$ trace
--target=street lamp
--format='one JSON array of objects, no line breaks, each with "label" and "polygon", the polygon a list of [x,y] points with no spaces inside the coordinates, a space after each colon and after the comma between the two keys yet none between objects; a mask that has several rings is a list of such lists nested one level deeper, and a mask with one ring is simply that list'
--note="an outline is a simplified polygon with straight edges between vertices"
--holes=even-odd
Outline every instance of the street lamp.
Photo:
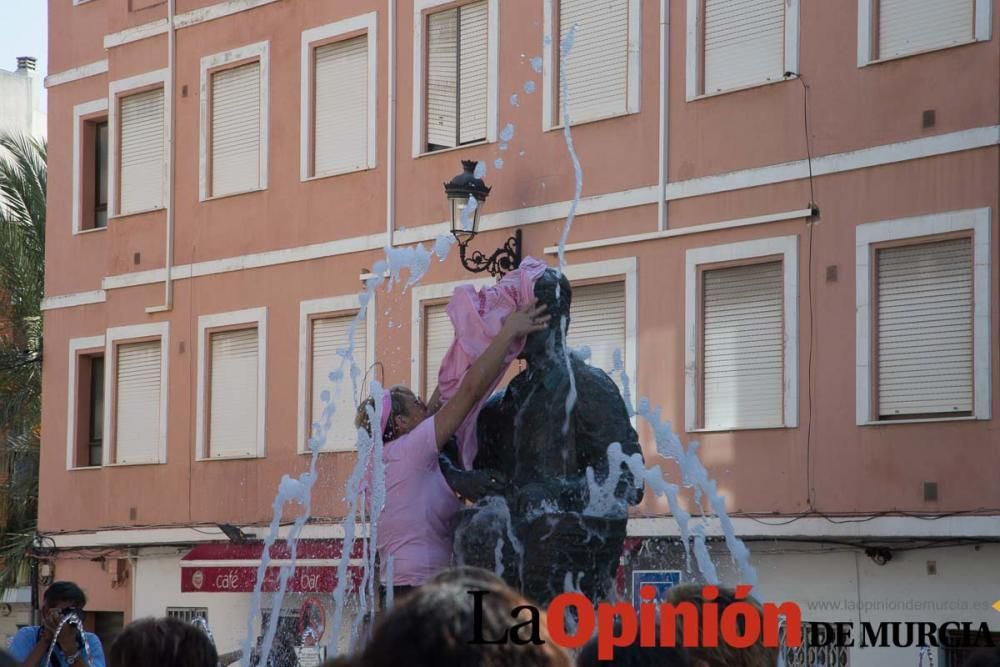
[{"label": "street lamp", "polygon": [[491,190],[475,173],[477,161],[462,160],[463,172],[444,185],[451,211],[451,230],[459,244],[461,263],[468,271],[476,273],[487,271],[498,279],[508,272],[517,268],[521,261],[521,229],[516,230],[513,237],[508,238],[503,245],[487,257],[482,251],[473,250],[470,257],[467,251],[468,244],[478,233],[482,208]]}]

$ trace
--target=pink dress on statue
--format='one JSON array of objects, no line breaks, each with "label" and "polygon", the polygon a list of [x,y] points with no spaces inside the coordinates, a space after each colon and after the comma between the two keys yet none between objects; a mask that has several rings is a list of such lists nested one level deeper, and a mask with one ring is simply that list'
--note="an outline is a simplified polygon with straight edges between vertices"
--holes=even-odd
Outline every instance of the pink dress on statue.
[{"label": "pink dress on statue", "polygon": [[[485,351],[501,330],[503,322],[508,315],[534,299],[534,284],[548,266],[544,263],[530,256],[521,261],[519,268],[505,275],[497,284],[485,287],[478,291],[471,285],[457,286],[447,307],[447,312],[455,330],[455,338],[444,357],[438,375],[438,385],[441,399],[445,402],[455,395],[464,376],[471,366]],[[524,347],[525,339],[519,339],[511,346],[498,373],[484,397],[469,414],[456,433],[462,465],[467,469],[471,468],[477,452],[476,423],[479,412],[494,390],[510,365]]]}]

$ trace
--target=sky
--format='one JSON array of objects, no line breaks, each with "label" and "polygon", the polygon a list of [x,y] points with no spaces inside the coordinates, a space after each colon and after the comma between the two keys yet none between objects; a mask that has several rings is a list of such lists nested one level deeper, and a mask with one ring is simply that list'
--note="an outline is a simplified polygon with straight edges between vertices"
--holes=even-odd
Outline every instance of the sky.
[{"label": "sky", "polygon": [[[10,71],[16,70],[16,57],[21,56],[33,56],[38,58],[37,68],[41,75],[40,79],[47,75],[47,0],[0,0],[0,68]],[[47,99],[43,88],[42,97],[42,109],[47,110]]]}]

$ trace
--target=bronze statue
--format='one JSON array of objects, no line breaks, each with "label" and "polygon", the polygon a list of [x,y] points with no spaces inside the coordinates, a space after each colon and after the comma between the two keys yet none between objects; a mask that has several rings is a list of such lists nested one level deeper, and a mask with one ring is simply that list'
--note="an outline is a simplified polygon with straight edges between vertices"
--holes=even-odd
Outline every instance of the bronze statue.
[{"label": "bronze statue", "polygon": [[[614,494],[618,506],[597,515],[587,510],[591,492],[585,473],[590,466],[598,483],[608,478],[608,445],[618,442],[625,456],[641,453],[638,439],[617,386],[605,372],[588,364],[565,347],[564,332],[568,330],[571,290],[568,279],[550,268],[535,283],[534,294],[552,316],[549,329],[530,335],[520,356],[528,365],[505,389],[492,397],[481,412],[477,424],[479,447],[473,471],[459,471],[454,455],[441,461],[448,482],[463,496],[478,503],[462,511],[456,531],[455,548],[458,561],[502,572],[504,579],[542,605],[569,588],[582,591],[595,602],[606,598],[623,549],[628,507],[641,501],[642,491],[624,464]],[[574,388],[576,396],[567,420],[567,398]]]}]

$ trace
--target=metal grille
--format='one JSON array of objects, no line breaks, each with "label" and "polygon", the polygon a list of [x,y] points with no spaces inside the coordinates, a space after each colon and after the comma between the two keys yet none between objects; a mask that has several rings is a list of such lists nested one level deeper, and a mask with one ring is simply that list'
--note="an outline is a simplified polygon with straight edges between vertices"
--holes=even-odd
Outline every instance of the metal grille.
[{"label": "metal grille", "polygon": [[[811,624],[805,621],[802,625],[802,644],[797,647],[784,646],[781,651],[786,667],[850,667],[850,647],[840,647],[831,645],[823,646],[811,646],[812,635]],[[822,643],[826,641],[826,627],[819,625],[816,638]]]},{"label": "metal grille", "polygon": [[168,607],[166,613],[167,617],[179,619],[187,623],[192,623],[195,618],[203,618],[207,623],[208,619],[208,609],[203,607]]}]

